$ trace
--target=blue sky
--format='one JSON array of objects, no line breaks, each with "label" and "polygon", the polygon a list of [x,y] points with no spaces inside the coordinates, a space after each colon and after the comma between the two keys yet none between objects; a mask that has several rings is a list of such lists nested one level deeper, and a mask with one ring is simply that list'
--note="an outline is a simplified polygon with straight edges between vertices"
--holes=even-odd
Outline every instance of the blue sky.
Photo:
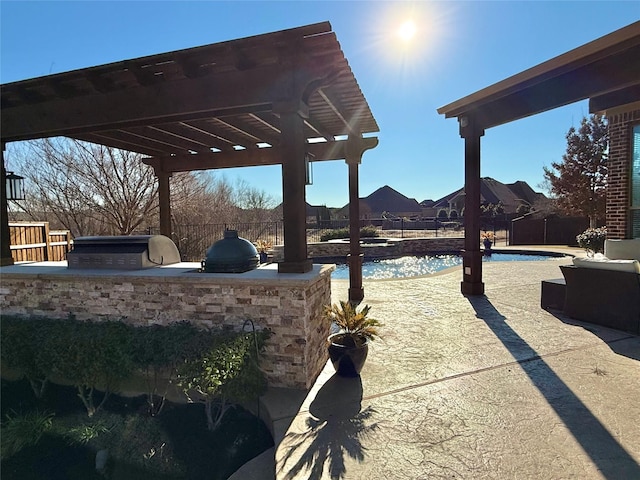
[{"label": "blue sky", "polygon": [[[456,121],[437,114],[435,109],[640,19],[640,1],[447,1],[443,2],[325,1],[127,1],[44,2],[0,0],[0,82],[4,83],[285,29],[329,20],[379,126],[379,147],[365,153],[360,170],[360,194],[364,197],[385,184],[416,200],[437,199],[463,186],[463,144]],[[588,103],[582,102],[486,131],[482,141],[482,174],[507,183],[524,179],[535,189],[543,180],[543,166],[560,160],[566,146],[565,133],[588,113]],[[313,172],[314,184],[307,187],[307,201],[313,205],[342,206],[348,202],[347,167],[343,161],[315,163]],[[216,171],[232,182],[239,178],[281,200],[280,166]],[[405,19],[413,19],[418,31],[412,42],[404,44],[397,39],[396,30]]]}]

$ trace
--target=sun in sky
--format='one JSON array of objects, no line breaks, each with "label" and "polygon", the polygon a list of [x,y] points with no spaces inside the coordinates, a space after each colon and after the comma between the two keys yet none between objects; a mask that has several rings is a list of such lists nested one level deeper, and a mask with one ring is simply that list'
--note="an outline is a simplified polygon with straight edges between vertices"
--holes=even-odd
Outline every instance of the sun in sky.
[{"label": "sun in sky", "polygon": [[417,32],[417,28],[415,22],[409,19],[402,22],[397,31],[398,36],[402,42],[407,43],[411,42],[415,37]]},{"label": "sun in sky", "polygon": [[368,22],[370,35],[367,40],[367,44],[374,52],[375,57],[386,67],[379,70],[381,82],[393,88],[407,88],[419,82],[423,82],[427,68],[433,61],[434,55],[438,41],[438,23],[441,16],[441,7],[437,7],[425,2],[421,2],[401,5],[397,2],[382,3],[380,8],[375,8],[369,13],[372,19]]}]

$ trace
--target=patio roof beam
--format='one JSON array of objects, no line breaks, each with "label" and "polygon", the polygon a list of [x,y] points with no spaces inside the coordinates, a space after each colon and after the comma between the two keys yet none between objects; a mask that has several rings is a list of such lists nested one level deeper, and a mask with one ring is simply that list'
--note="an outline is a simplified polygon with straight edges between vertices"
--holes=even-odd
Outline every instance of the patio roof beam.
[{"label": "patio roof beam", "polygon": [[[176,172],[196,171],[226,168],[275,165],[282,164],[283,153],[281,147],[276,146],[272,147],[212,153],[184,154],[172,156],[157,156],[142,159],[144,163],[167,173]],[[305,145],[307,152],[314,156],[314,161],[324,161],[346,159],[348,154],[347,147],[347,141],[338,141],[336,142],[324,142]],[[359,146],[365,150],[374,148],[378,143],[377,137],[368,137],[360,140]]]},{"label": "patio roof beam", "polygon": [[[211,77],[202,77],[139,86],[128,89],[68,98],[53,99],[36,104],[24,104],[3,110],[1,121],[4,141],[12,141],[60,135],[70,135],[96,130],[102,127],[109,129],[212,117],[237,112],[241,109],[248,113],[270,110],[273,98],[277,98],[277,87],[267,87],[271,85],[278,85],[282,75],[280,67],[276,65],[262,67],[248,76],[245,72],[228,72]],[[175,113],[176,91],[180,92],[180,113]]]},{"label": "patio roof beam", "polygon": [[640,102],[640,83],[632,86],[590,98],[589,103],[589,113],[597,113],[623,105],[627,105]]},{"label": "patio roof beam", "polygon": [[607,93],[630,88],[640,84],[640,22],[636,22],[613,33],[522,72],[453,102],[438,109],[438,113],[444,114],[446,118],[453,118],[471,114],[486,128],[503,124],[558,107]]},{"label": "patio roof beam", "polygon": [[[614,66],[608,61],[566,74],[528,88],[525,95],[520,91],[504,96],[498,99],[470,106],[457,117],[472,113],[486,129],[550,110],[554,108],[590,98],[595,93],[622,92],[628,94],[635,94],[635,100],[640,100],[637,94],[637,88],[640,84],[640,62],[625,58],[622,63],[628,65],[627,69],[622,70],[612,79],[607,73]],[[640,58],[640,46],[628,54]]]}]

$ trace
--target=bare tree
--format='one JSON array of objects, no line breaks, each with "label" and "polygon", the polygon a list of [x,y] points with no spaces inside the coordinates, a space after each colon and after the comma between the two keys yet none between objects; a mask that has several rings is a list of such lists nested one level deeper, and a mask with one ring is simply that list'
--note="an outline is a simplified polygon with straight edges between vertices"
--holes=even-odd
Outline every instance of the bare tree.
[{"label": "bare tree", "polygon": [[238,180],[234,193],[234,203],[242,210],[241,217],[241,221],[249,223],[256,223],[276,220],[280,218],[277,211],[273,210],[276,206],[274,198],[263,191],[251,186],[244,180]]},{"label": "bare tree", "polygon": [[202,257],[213,241],[221,238],[224,229],[224,225],[234,221],[238,209],[233,203],[233,191],[229,183],[224,179],[218,179],[208,172],[204,173],[186,173],[174,174],[171,180],[172,226],[172,238],[178,247],[184,260],[194,260]]},{"label": "bare tree", "polygon": [[94,234],[131,234],[153,216],[157,216],[157,183],[152,169],[142,163],[139,154],[112,148],[64,138],[54,138],[27,142],[11,149],[11,156],[26,178],[31,200],[20,207],[32,216],[51,214],[75,236]]},{"label": "bare tree", "polygon": [[[28,201],[20,203],[19,208],[33,220],[44,220],[70,230],[73,236],[122,234],[126,235],[158,227],[158,214],[157,181],[153,170],[142,162],[139,154],[63,138],[54,138],[13,145],[7,155],[16,169],[25,173],[29,194]],[[241,223],[257,223],[281,218],[280,214],[272,209],[274,201],[270,196],[241,180],[235,188],[223,177],[218,179],[211,172],[189,173],[174,173],[170,180],[172,221],[173,230],[171,236],[185,258],[201,258],[211,242],[221,237],[225,226]]]}]

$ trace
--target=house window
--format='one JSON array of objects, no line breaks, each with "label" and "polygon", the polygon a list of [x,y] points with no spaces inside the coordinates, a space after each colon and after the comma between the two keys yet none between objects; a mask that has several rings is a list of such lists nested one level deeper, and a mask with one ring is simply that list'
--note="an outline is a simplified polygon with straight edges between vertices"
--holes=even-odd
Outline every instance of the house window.
[{"label": "house window", "polygon": [[640,125],[635,125],[633,128],[632,141],[632,154],[631,177],[631,197],[630,214],[631,234],[632,238],[640,238]]}]

